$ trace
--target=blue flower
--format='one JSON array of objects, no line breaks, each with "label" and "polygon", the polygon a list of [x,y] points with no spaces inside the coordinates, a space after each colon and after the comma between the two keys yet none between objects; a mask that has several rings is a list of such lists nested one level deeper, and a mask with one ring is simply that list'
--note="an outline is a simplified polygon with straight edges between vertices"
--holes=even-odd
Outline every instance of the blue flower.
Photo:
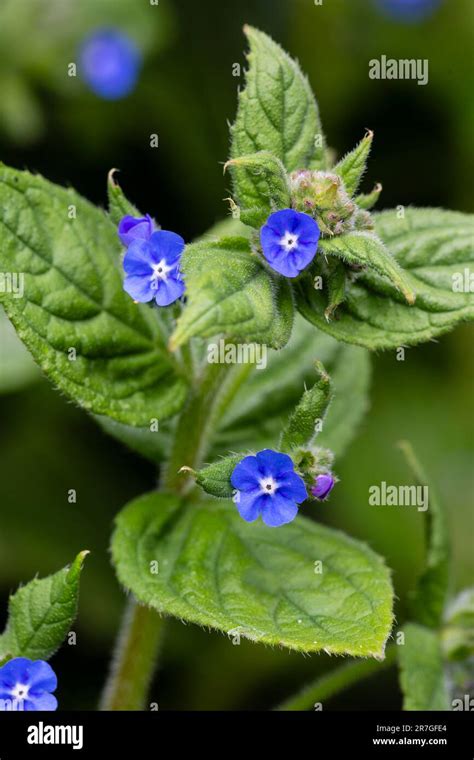
[{"label": "blue flower", "polygon": [[118,30],[111,28],[97,29],[83,41],[80,53],[80,72],[85,82],[94,93],[100,97],[110,100],[116,100],[127,96],[135,87],[141,66],[142,56],[134,42],[127,36]]},{"label": "blue flower", "polygon": [[314,497],[319,500],[324,500],[329,494],[333,488],[335,484],[335,479],[332,474],[329,473],[325,474],[321,474],[316,477],[314,484],[311,488],[311,492]]},{"label": "blue flower", "polygon": [[15,711],[19,710],[32,711],[55,711],[57,707],[57,699],[52,693],[57,689],[57,678],[51,667],[47,662],[40,660],[34,661],[24,658],[16,658],[9,661],[0,668],[0,711]]},{"label": "blue flower", "polygon": [[241,517],[248,522],[254,522],[260,515],[265,524],[271,527],[278,527],[292,521],[298,513],[298,504],[302,503],[308,497],[303,479],[294,470],[293,460],[287,455],[266,449],[253,456],[248,456],[236,465],[231,476],[231,483],[237,491],[234,499]]},{"label": "blue flower", "polygon": [[121,241],[124,246],[129,246],[134,239],[149,240],[155,229],[153,221],[150,215],[146,214],[144,217],[134,217],[130,215],[124,216],[121,220],[118,226],[118,234]]},{"label": "blue flower", "polygon": [[124,281],[124,289],[135,301],[145,303],[154,299],[159,306],[166,306],[174,302],[182,296],[185,290],[179,266],[182,252],[185,246],[184,240],[178,234],[168,231],[161,230],[153,233],[148,240],[138,239],[132,240],[125,255],[123,263],[124,270],[127,276]]},{"label": "blue flower", "polygon": [[289,209],[273,212],[261,230],[261,243],[264,255],[270,266],[282,275],[292,278],[297,276],[313,259],[317,252],[320,230],[315,220],[307,214]]},{"label": "blue flower", "polygon": [[401,21],[414,22],[420,21],[429,16],[437,9],[442,0],[376,0],[379,7],[389,15],[396,19]]}]

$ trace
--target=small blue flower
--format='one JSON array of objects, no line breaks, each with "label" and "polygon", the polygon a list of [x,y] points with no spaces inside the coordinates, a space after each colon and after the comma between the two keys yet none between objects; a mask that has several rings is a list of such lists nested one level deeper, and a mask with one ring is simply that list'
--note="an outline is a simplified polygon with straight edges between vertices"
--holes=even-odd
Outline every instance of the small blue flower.
[{"label": "small blue flower", "polygon": [[428,17],[438,8],[442,0],[375,0],[380,9],[397,20],[409,22],[416,22]]},{"label": "small blue flower", "polygon": [[335,479],[332,474],[329,473],[325,474],[321,474],[316,477],[314,484],[311,488],[311,492],[314,497],[319,500],[324,500],[329,494],[333,488],[335,484]]},{"label": "small blue flower", "polygon": [[278,527],[290,522],[296,517],[298,510],[298,504],[302,503],[308,497],[303,479],[294,470],[293,460],[288,455],[266,449],[253,456],[248,456],[236,465],[231,476],[231,483],[237,491],[234,499],[241,517],[248,522],[254,522],[260,515],[265,524],[271,527]]},{"label": "small blue flower", "polygon": [[98,96],[108,100],[115,100],[123,98],[130,94],[135,87],[141,66],[142,58],[140,51],[132,40],[125,34],[114,28],[97,29],[83,41],[80,53],[80,72],[84,80],[91,90]]},{"label": "small blue flower", "polygon": [[269,264],[274,270],[287,277],[294,278],[310,264],[316,254],[320,235],[320,230],[316,221],[307,214],[289,209],[273,212],[261,230],[261,243],[264,255]]},{"label": "small blue flower", "polygon": [[56,698],[52,693],[57,689],[57,678],[51,667],[47,662],[40,660],[34,661],[24,658],[16,658],[9,661],[0,668],[0,711],[56,711],[58,702]]},{"label": "small blue flower", "polygon": [[127,276],[124,281],[124,289],[135,301],[145,303],[154,299],[159,306],[167,306],[179,299],[185,291],[185,287],[179,267],[181,255],[185,245],[183,238],[173,232],[161,230],[153,233],[148,240],[138,239],[132,240],[125,255],[123,263],[124,270]]},{"label": "small blue flower", "polygon": [[153,221],[149,214],[147,214],[143,217],[134,217],[130,215],[124,216],[121,220],[118,226],[118,234],[121,241],[124,246],[129,246],[134,239],[149,240],[155,229]]}]

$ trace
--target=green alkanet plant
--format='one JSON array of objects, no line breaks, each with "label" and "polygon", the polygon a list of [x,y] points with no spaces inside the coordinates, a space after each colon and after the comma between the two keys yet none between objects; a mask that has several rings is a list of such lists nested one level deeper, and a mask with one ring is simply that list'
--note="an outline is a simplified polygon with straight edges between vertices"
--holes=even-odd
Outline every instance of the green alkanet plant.
[{"label": "green alkanet plant", "polygon": [[[352,151],[335,164],[326,145],[316,101],[298,65],[264,33],[248,27],[249,67],[231,134],[231,156],[225,168],[233,177],[232,217],[187,246],[178,234],[165,231],[128,201],[110,172],[108,213],[91,205],[73,190],[55,186],[40,176],[0,167],[0,270],[24,275],[24,298],[0,293],[7,314],[37,363],[58,389],[90,413],[105,430],[160,466],[160,487],[128,504],[116,519],[111,552],[120,584],[132,594],[101,706],[107,709],[138,709],[144,706],[166,615],[229,633],[235,632],[254,641],[306,652],[325,652],[370,659],[355,662],[337,682],[348,683],[393,660],[393,648],[385,649],[393,625],[393,589],[386,563],[366,545],[317,523],[337,480],[337,463],[367,408],[371,350],[396,348],[431,340],[474,316],[473,293],[453,287],[453,278],[468,267],[473,255],[473,219],[469,215],[436,209],[403,208],[373,213],[382,186],[365,195],[359,190],[374,136],[369,131]],[[408,624],[401,666],[404,689],[422,704],[430,666],[442,673],[441,629],[446,592],[447,556],[440,513],[434,511],[426,573],[418,585],[422,615]],[[43,632],[26,613],[47,603],[43,594],[34,608],[21,601],[26,594],[40,594],[40,581],[33,581],[12,598],[9,622],[0,642],[0,657],[48,658],[61,642],[75,605],[80,559],[51,584],[50,605],[67,595],[61,618]],[[210,362],[205,352],[211,339],[219,339],[225,346],[260,346],[269,352],[264,372],[251,363]],[[307,706],[305,696],[286,702],[289,709]],[[446,699],[439,681],[437,706]],[[465,650],[456,638],[456,652]]]}]

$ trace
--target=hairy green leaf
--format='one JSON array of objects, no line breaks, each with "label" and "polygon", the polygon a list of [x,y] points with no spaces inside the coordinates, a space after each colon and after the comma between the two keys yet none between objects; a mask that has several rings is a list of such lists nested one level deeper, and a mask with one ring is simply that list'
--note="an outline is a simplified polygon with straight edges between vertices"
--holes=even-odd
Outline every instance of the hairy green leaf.
[{"label": "hairy green leaf", "polygon": [[120,186],[114,179],[114,174],[117,170],[113,169],[108,173],[107,187],[109,206],[108,212],[111,220],[115,225],[118,225],[122,218],[127,215],[138,217],[143,216],[137,208],[127,199]]},{"label": "hairy green leaf", "polygon": [[[282,162],[287,171],[308,167],[323,168],[325,164],[325,145],[317,105],[308,82],[297,63],[291,59],[285,51],[265,34],[251,27],[244,27],[251,48],[248,56],[249,68],[246,78],[246,87],[240,92],[237,118],[231,130],[232,141],[231,154],[232,159],[266,150]],[[243,167],[233,167],[235,194],[238,202],[250,208],[259,206],[261,191],[261,180]]]},{"label": "hairy green leaf", "polygon": [[323,421],[331,399],[331,386],[330,379],[321,362],[317,362],[316,367],[318,378],[312,387],[304,392],[296,407],[289,417],[288,423],[282,433],[280,441],[280,450],[285,451],[290,451],[294,448],[310,444],[315,435],[315,428],[317,421]]},{"label": "hairy green leaf", "polygon": [[334,168],[333,171],[340,176],[344,183],[346,189],[350,196],[354,196],[358,188],[367,166],[367,162],[371,148],[373,139],[373,132],[369,130],[362,140],[358,144],[356,147],[339,161]]},{"label": "hairy green leaf", "polygon": [[182,270],[186,283],[188,302],[170,342],[171,349],[175,349],[193,337],[208,338],[221,335],[228,339],[248,343],[261,343],[276,348],[281,348],[287,343],[291,334],[293,319],[293,302],[289,285],[284,279],[275,277],[269,272],[260,258],[251,251],[249,241],[244,238],[226,238],[217,243],[203,241],[187,246],[182,259]]},{"label": "hairy green leaf", "polygon": [[292,336],[284,351],[269,351],[267,368],[263,371],[253,369],[246,383],[237,392],[223,418],[217,439],[216,454],[223,450],[239,450],[273,448],[277,445],[280,434],[305,388],[312,384],[314,377],[314,361],[318,360],[322,362],[331,376],[334,397],[324,421],[323,429],[318,438],[318,444],[332,449],[337,456],[341,456],[353,437],[368,405],[368,391],[370,379],[370,355],[364,349],[339,343],[324,333],[317,331],[297,315]]},{"label": "hairy green leaf", "polygon": [[[241,205],[240,218],[242,222],[258,229],[264,224],[272,212],[290,207],[291,203],[291,197],[287,175],[282,162],[266,150],[247,156],[242,156],[229,161],[226,165],[238,169],[245,169],[247,175],[252,178],[251,191],[247,193],[246,185],[242,185],[239,190],[239,201]],[[257,187],[260,194],[255,206],[255,191]]]},{"label": "hairy green leaf", "polygon": [[5,631],[0,637],[0,659],[6,657],[25,657],[31,659],[49,659],[60,646],[71,628],[77,613],[80,575],[85,557],[89,552],[85,551],[80,553],[71,565],[52,575],[42,579],[35,579],[19,589],[9,600],[8,619]]},{"label": "hairy green leaf", "polygon": [[[112,554],[120,582],[142,602],[166,614],[260,642],[310,652],[324,649],[329,652],[383,658],[385,645],[392,623],[392,589],[389,574],[382,560],[366,546],[339,533],[300,517],[291,524],[278,529],[269,528],[261,523],[249,524],[241,519],[232,503],[214,502],[179,504],[175,496],[153,493],[132,502],[118,517],[112,544]],[[322,573],[315,571],[317,561],[322,562]]]},{"label": "hairy green leaf", "polygon": [[469,267],[474,259],[474,216],[461,213],[432,209],[420,209],[406,208],[402,219],[395,210],[374,214],[375,230],[403,271],[403,276],[408,286],[416,295],[416,305],[410,306],[390,281],[373,271],[355,275],[352,283],[346,286],[346,301],[338,308],[337,319],[328,322],[324,315],[328,305],[326,293],[315,290],[309,278],[302,282],[298,298],[298,308],[307,320],[339,340],[357,344],[373,350],[397,348],[404,345],[413,345],[430,340],[454,328],[457,324],[474,318],[474,289],[471,284],[472,273]]},{"label": "hairy green leaf", "polygon": [[413,304],[415,300],[415,294],[405,276],[403,271],[393,258],[380,239],[368,232],[357,231],[321,240],[319,246],[324,254],[337,257],[348,264],[365,267],[389,279],[392,284],[404,295],[409,304]]},{"label": "hairy green leaf", "polygon": [[440,641],[438,632],[419,624],[411,623],[404,627],[405,642],[397,648],[400,668],[400,682],[404,698],[403,709],[408,711],[419,710],[449,710],[448,694],[444,670]]},{"label": "hairy green leaf", "polygon": [[368,210],[372,209],[377,202],[383,189],[381,184],[379,182],[370,193],[366,194],[362,194],[358,195],[355,199],[357,206],[361,209]]},{"label": "hairy green leaf", "polygon": [[136,305],[123,290],[118,253],[120,249],[115,227],[102,211],[94,207],[71,189],[61,188],[36,175],[0,167],[0,271],[24,273],[24,298],[15,298],[9,292],[0,294],[0,298],[19,335],[43,370],[57,387],[90,412],[109,416],[125,424],[147,425],[152,417],[164,419],[180,410],[186,395],[186,381],[177,374],[175,362],[166,349],[166,337],[157,316],[149,308]]},{"label": "hairy green leaf", "polygon": [[401,442],[400,445],[417,485],[428,489],[428,508],[425,513],[426,545],[425,568],[417,582],[416,589],[412,603],[412,619],[428,627],[438,629],[441,623],[447,596],[449,577],[449,562],[450,554],[447,522],[445,512],[436,495],[434,487],[429,481],[415,455],[411,445],[407,442]]}]

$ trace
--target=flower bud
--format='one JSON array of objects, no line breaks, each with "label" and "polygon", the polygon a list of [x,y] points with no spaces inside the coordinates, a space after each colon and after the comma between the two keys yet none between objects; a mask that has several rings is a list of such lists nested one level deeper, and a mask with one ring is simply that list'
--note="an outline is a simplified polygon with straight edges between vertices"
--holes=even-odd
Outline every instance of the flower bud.
[{"label": "flower bud", "polygon": [[333,488],[335,484],[335,480],[334,476],[330,472],[325,474],[321,474],[316,477],[314,484],[311,488],[311,492],[314,497],[319,500],[324,500],[329,494]]}]

